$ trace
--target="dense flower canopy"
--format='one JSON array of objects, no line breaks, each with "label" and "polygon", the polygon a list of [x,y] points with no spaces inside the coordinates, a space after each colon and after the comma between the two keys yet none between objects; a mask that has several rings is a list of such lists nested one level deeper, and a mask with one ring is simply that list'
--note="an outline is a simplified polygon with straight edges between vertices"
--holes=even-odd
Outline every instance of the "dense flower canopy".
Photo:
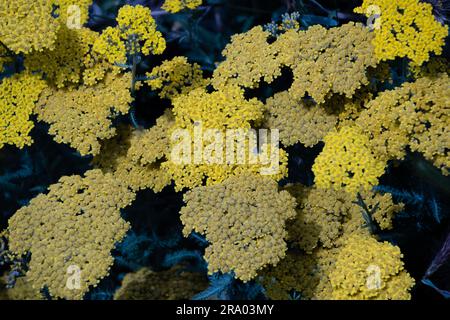
[{"label": "dense flower canopy", "polygon": [[348,1],[278,1],[168,0],[162,1],[122,0],[0,0],[0,272],[0,299],[221,299],[244,300],[285,299],[408,299],[432,295],[427,287],[446,297],[446,276],[435,275],[449,258],[449,236],[439,252],[436,246],[446,235],[450,209],[448,180],[450,161],[450,65],[448,55],[448,12],[443,1],[397,0],[362,0],[356,8]]}]

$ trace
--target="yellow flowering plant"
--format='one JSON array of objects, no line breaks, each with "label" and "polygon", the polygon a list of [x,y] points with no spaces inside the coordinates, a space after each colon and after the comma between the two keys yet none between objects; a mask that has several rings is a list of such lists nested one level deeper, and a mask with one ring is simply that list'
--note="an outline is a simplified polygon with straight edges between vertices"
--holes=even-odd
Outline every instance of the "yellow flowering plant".
[{"label": "yellow flowering plant", "polygon": [[421,65],[430,58],[430,53],[441,54],[445,39],[448,34],[448,27],[438,22],[432,13],[433,8],[431,4],[415,0],[399,0],[394,2],[387,0],[364,0],[362,6],[355,8],[355,12],[363,14],[367,16],[378,14],[374,26],[375,37],[373,41],[377,58],[381,60],[390,60],[396,57],[407,57],[416,65]]},{"label": "yellow flowering plant", "polygon": [[196,8],[202,4],[202,0],[165,0],[162,9],[172,13],[177,13],[185,9],[191,9],[191,10]]},{"label": "yellow flowering plant", "polygon": [[133,57],[141,53],[145,55],[153,54],[156,55],[160,54],[166,49],[166,43],[160,32],[156,30],[156,23],[151,14],[151,10],[145,7],[139,5],[135,6],[126,5],[121,8],[116,19],[117,23],[117,27],[109,27],[104,30],[93,46],[95,52],[106,56],[109,62],[113,64],[127,64],[127,55]]},{"label": "yellow flowering plant", "polygon": [[[450,140],[450,94],[449,61],[444,48],[448,39],[448,19],[433,1],[405,0],[363,0],[356,9],[339,0],[332,11],[318,1],[292,2],[275,12],[276,2],[254,1],[250,11],[233,2],[190,0],[141,1],[43,0],[0,1],[0,221],[0,294],[0,298],[23,299],[142,299],[202,298],[211,299],[411,299],[418,272],[407,272],[413,261],[411,245],[421,231],[438,236],[446,220]],[[422,281],[442,293],[429,279],[449,254],[445,244]],[[264,25],[270,15],[274,22]]]}]

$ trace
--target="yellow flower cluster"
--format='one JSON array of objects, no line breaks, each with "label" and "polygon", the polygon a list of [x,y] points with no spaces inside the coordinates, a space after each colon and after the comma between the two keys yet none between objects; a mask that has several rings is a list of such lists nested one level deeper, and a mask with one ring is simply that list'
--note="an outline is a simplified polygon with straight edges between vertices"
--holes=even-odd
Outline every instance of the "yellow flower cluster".
[{"label": "yellow flower cluster", "polygon": [[194,9],[201,5],[202,4],[202,0],[165,0],[164,4],[162,5],[162,9],[169,12],[174,13],[176,13],[185,9]]},{"label": "yellow flower cluster", "polygon": [[343,189],[351,194],[356,194],[361,188],[366,190],[377,184],[379,178],[384,172],[386,163],[378,158],[372,151],[369,139],[357,126],[347,126],[329,133],[324,137],[325,146],[323,150],[316,159],[312,169],[315,175],[315,182],[318,187],[323,188],[332,188],[336,190]]},{"label": "yellow flower cluster", "polygon": [[[299,293],[301,299],[336,299],[339,294],[339,289],[335,294],[330,278],[330,274],[336,274],[335,267],[339,252],[349,244],[349,239],[357,237],[367,241],[376,242],[371,236],[362,214],[362,208],[354,202],[354,197],[344,191],[336,191],[332,189],[322,189],[295,184],[289,185],[284,189],[296,198],[298,205],[296,209],[297,213],[295,220],[288,224],[288,243],[294,245],[293,249],[287,252],[286,257],[274,267],[268,267],[259,273],[261,282],[267,290],[267,295],[272,299],[291,299],[290,293],[294,290]],[[387,194],[382,195],[372,192],[362,192],[362,198],[370,211],[377,208],[372,216],[373,222],[377,224],[380,229],[392,229],[392,221],[395,214],[403,209],[403,204],[394,204],[391,195]],[[358,257],[364,256],[365,259],[369,259],[374,255],[363,251],[356,252]],[[407,289],[400,286],[399,290],[407,295]],[[391,290],[382,294],[390,294]],[[358,297],[362,299],[368,299],[368,297]],[[390,282],[397,283],[395,279]]]},{"label": "yellow flower cluster", "polygon": [[[282,149],[278,149],[278,154],[274,154],[271,143],[261,146],[262,154],[268,154],[267,163],[261,164],[250,164],[250,157],[245,156],[243,163],[231,164],[224,163],[222,164],[212,164],[205,162],[198,164],[178,164],[169,154],[169,161],[162,163],[162,168],[167,171],[175,182],[175,191],[181,191],[186,188],[191,189],[195,187],[205,185],[210,186],[222,182],[229,177],[238,175],[242,173],[249,173],[260,174],[270,178],[273,180],[278,181],[287,176],[287,171],[288,157],[286,152]],[[264,168],[272,172],[267,174],[263,174]],[[244,149],[249,149],[248,144],[244,144]],[[274,166],[268,167],[269,164]]]},{"label": "yellow flower cluster", "polygon": [[[288,185],[285,189],[288,191],[296,198],[298,205],[296,209],[297,213],[296,219],[288,225],[289,240],[297,247],[310,254],[318,247],[329,248],[338,247],[342,245],[350,234],[356,233],[370,234],[362,213],[363,208],[356,203],[354,196],[342,190],[337,191],[333,189],[323,189],[315,187],[304,187],[298,184]],[[403,209],[403,204],[394,204],[391,195],[387,193],[382,195],[371,191],[361,193],[362,199],[370,211],[377,208],[371,217],[376,224],[383,230],[392,228],[392,221],[396,213]]]},{"label": "yellow flower cluster", "polygon": [[375,21],[375,37],[373,41],[375,48],[375,54],[379,60],[391,60],[397,57],[408,57],[415,65],[421,65],[424,61],[428,61],[432,52],[438,55],[442,53],[442,48],[445,43],[445,39],[448,34],[448,27],[438,22],[435,18],[432,12],[432,5],[418,0],[398,0],[394,2],[389,0],[364,0],[362,6],[354,9],[355,12],[364,14],[368,17],[376,13],[380,14],[379,21]]},{"label": "yellow flower cluster", "polygon": [[207,279],[203,274],[190,272],[183,270],[183,267],[178,265],[168,270],[156,272],[144,267],[133,273],[126,274],[122,281],[121,287],[114,293],[114,300],[186,300],[190,299],[196,294],[204,290],[208,287],[208,283]]},{"label": "yellow flower cluster", "polygon": [[354,121],[358,118],[364,107],[369,101],[373,99],[375,92],[372,91],[370,87],[365,87],[361,90],[358,90],[352,98],[348,98],[341,96],[334,96],[328,100],[323,104],[324,107],[329,108],[338,112],[338,123],[337,128],[354,125]]},{"label": "yellow flower cluster", "polygon": [[116,75],[108,74],[103,81],[94,86],[80,86],[79,88],[57,89],[48,88],[44,90],[39,100],[35,110],[38,120],[46,122],[50,124],[49,133],[55,136],[55,141],[62,143],[67,143],[78,150],[81,155],[98,154],[100,150],[100,140],[108,139],[115,135],[115,129],[112,125],[112,119],[120,114],[126,114],[129,109],[129,104],[132,100],[129,89],[131,80],[129,74],[121,75]]},{"label": "yellow flower cluster", "polygon": [[414,285],[414,279],[404,270],[404,266],[401,258],[403,257],[399,248],[387,242],[381,243],[372,238],[364,236],[354,235],[348,239],[345,245],[339,252],[336,257],[336,262],[333,269],[329,275],[330,281],[333,288],[332,295],[333,299],[346,300],[352,299],[409,300],[411,296],[409,291]]},{"label": "yellow flower cluster", "polygon": [[37,76],[27,73],[21,73],[8,78],[4,78],[0,84],[0,150],[6,144],[14,145],[21,148],[32,143],[32,139],[29,134],[35,124],[29,119],[35,106],[35,103],[46,86],[45,82],[41,80]]},{"label": "yellow flower cluster", "polygon": [[271,34],[263,30],[262,26],[257,26],[244,33],[231,36],[231,41],[225,48],[221,54],[226,58],[223,62],[218,65],[213,74],[212,83],[216,88],[231,84],[238,85],[248,88],[253,88],[258,86],[261,79],[270,84],[276,77],[281,76],[281,66],[277,58],[277,53],[273,44],[269,44],[267,40]]},{"label": "yellow flower cluster", "polygon": [[332,296],[332,287],[327,274],[332,270],[337,249],[316,249],[313,253],[309,254],[301,252],[288,251],[285,258],[279,262],[276,266],[271,266],[263,270],[260,274],[259,279],[266,290],[267,296],[273,300],[288,300],[293,299],[292,290],[294,290],[299,294],[299,298],[303,300],[329,300]]},{"label": "yellow flower cluster", "polygon": [[166,43],[160,32],[156,30],[156,23],[151,14],[150,9],[139,5],[134,6],[126,5],[119,9],[117,20],[118,24],[116,27],[110,27],[106,28],[95,42],[93,48],[94,51],[106,57],[111,64],[117,63],[124,64],[127,62],[127,54],[132,55],[140,53],[145,55],[154,54],[162,54],[166,47]]},{"label": "yellow flower cluster", "polygon": [[0,41],[15,53],[23,53],[40,52],[43,50],[51,50],[63,40],[59,38],[58,32],[60,28],[80,29],[84,23],[88,21],[88,10],[93,0],[37,0],[33,1],[25,0],[20,0],[16,1],[0,1]]},{"label": "yellow flower cluster", "polygon": [[300,142],[307,147],[312,147],[322,140],[326,134],[336,126],[338,118],[337,114],[333,114],[331,109],[305,101],[293,99],[287,91],[283,91],[266,100],[265,109],[266,109],[263,126],[272,129],[278,129],[280,134],[280,141],[286,146],[290,146]]},{"label": "yellow flower cluster", "polygon": [[[255,98],[249,100],[245,100],[243,90],[236,86],[230,85],[209,93],[203,88],[194,89],[187,94],[178,96],[173,100],[175,120],[175,124],[170,131],[176,135],[179,130],[185,130],[189,134],[188,149],[182,156],[187,156],[191,159],[195,159],[195,153],[200,151],[202,159],[198,162],[193,161],[180,162],[178,158],[180,154],[170,154],[167,162],[163,163],[163,167],[170,173],[175,183],[175,189],[191,188],[202,185],[206,179],[206,185],[218,183],[230,176],[246,171],[259,172],[267,167],[268,163],[279,166],[278,170],[269,176],[278,180],[287,175],[287,153],[281,149],[276,152],[276,146],[269,141],[260,147],[259,151],[254,153],[240,154],[241,148],[237,147],[231,151],[227,150],[227,130],[232,129],[242,132],[235,142],[245,146],[244,151],[250,151],[250,141],[253,137],[249,131],[253,124],[261,120],[263,116],[263,104]],[[184,142],[174,138],[171,142],[171,150],[176,150]],[[259,158],[263,154],[268,156],[264,163],[258,161],[252,162],[250,157]],[[197,142],[196,129],[202,131],[201,141]],[[205,159],[205,150],[211,150],[211,158]],[[235,161],[227,163],[229,151]],[[207,134],[207,129],[216,130],[212,136]],[[243,162],[238,161],[243,156]],[[278,156],[279,161],[275,163]]]},{"label": "yellow flower cluster", "polygon": [[244,281],[248,281],[255,277],[257,271],[267,265],[275,265],[284,257],[287,247],[284,240],[287,234],[284,228],[286,220],[295,217],[295,199],[286,191],[278,191],[278,186],[275,181],[258,175],[245,174],[231,177],[219,184],[213,186],[199,187],[187,192],[183,197],[187,205],[180,210],[181,220],[184,226],[183,233],[187,236],[193,230],[205,235],[210,244],[205,251],[205,258],[208,263],[208,270],[210,274],[219,271],[226,273],[234,270],[236,277]]},{"label": "yellow flower cluster", "polygon": [[[42,294],[38,291],[33,288],[30,282],[28,282],[26,276],[17,278],[13,288],[4,289],[7,282],[0,278],[0,300],[44,300]],[[3,277],[6,278],[6,275]]]},{"label": "yellow flower cluster", "polygon": [[170,110],[166,110],[165,113],[156,120],[156,124],[149,129],[143,130],[136,130],[133,134],[133,139],[128,152],[133,161],[139,162],[143,165],[151,164],[166,157],[170,151],[170,141],[169,132],[174,124],[174,116]]},{"label": "yellow flower cluster", "polygon": [[412,83],[406,83],[402,86],[393,90],[380,93],[378,97],[367,104],[366,108],[355,122],[369,137],[372,150],[380,157],[385,160],[396,159],[402,159],[405,154],[405,148],[409,145],[412,150],[422,152],[426,158],[434,163],[436,167],[440,168],[444,174],[448,174],[448,169],[450,162],[448,151],[450,147],[449,133],[450,121],[450,78],[445,72],[429,78],[421,78]]},{"label": "yellow flower cluster", "polygon": [[342,248],[317,248],[310,254],[296,251],[288,252],[283,260],[274,267],[269,267],[262,271],[259,278],[264,287],[269,298],[283,300],[292,299],[292,290],[296,291],[301,299],[326,300],[337,299],[341,300],[354,299],[359,300],[380,299],[405,300],[410,299],[410,290],[414,285],[414,280],[404,269],[401,252],[399,248],[388,243],[381,243],[366,234],[353,234],[346,241]]},{"label": "yellow flower cluster", "polygon": [[59,88],[67,86],[69,84],[80,84],[93,85],[103,78],[108,69],[113,68],[92,51],[92,46],[94,42],[98,37],[97,33],[86,28],[76,29],[70,29],[63,25],[58,32],[58,40],[55,46],[52,50],[47,49],[39,52],[34,52],[26,56],[25,61],[26,68],[32,71],[41,71],[45,76],[47,81]]},{"label": "yellow flower cluster", "polygon": [[109,27],[102,31],[101,35],[95,42],[93,47],[93,51],[105,57],[112,64],[119,63],[124,65],[127,61],[127,49],[125,43],[122,39],[121,35],[120,30],[116,28]]},{"label": "yellow flower cluster", "polygon": [[327,29],[318,25],[311,27],[306,31],[295,32],[291,30],[280,36],[277,42],[279,48],[281,63],[292,68],[294,79],[290,92],[295,97],[301,98],[307,94],[313,98],[317,103],[323,103],[328,95],[334,93],[344,95],[349,98],[359,89],[368,83],[366,70],[370,67],[374,67],[377,62],[373,52],[372,39],[372,34],[360,24],[349,23],[336,28]]},{"label": "yellow flower cluster", "polygon": [[223,52],[225,59],[215,70],[212,81],[213,85],[218,88],[226,84],[237,84],[244,87],[253,88],[258,86],[261,79],[270,84],[275,78],[280,77],[282,67],[287,67],[292,70],[294,77],[293,83],[289,91],[293,98],[299,99],[307,95],[311,96],[317,103],[323,103],[328,96],[333,93],[340,94],[350,97],[360,88],[368,83],[366,69],[376,66],[377,62],[371,42],[373,37],[369,30],[360,24],[349,23],[337,28],[327,29],[318,25],[311,27],[305,31],[290,30],[279,36],[275,42],[269,44],[267,40],[270,34],[260,27],[256,27],[243,34],[233,36],[232,41]]},{"label": "yellow flower cluster", "polygon": [[160,90],[159,97],[171,99],[181,94],[185,94],[194,89],[202,87],[206,87],[209,81],[203,78],[203,73],[199,65],[195,63],[190,65],[186,57],[179,56],[172,59],[164,61],[160,66],[153,68],[151,72],[146,73],[146,76],[151,79],[146,82],[152,90]]},{"label": "yellow flower cluster", "polygon": [[134,130],[129,127],[121,127],[117,136],[103,143],[100,154],[95,157],[93,162],[95,166],[102,169],[103,171],[112,173],[118,179],[122,181],[130,188],[135,191],[150,188],[156,192],[160,192],[163,188],[171,183],[171,175],[165,170],[161,169],[161,162],[168,152],[170,147],[168,131],[173,122],[170,112],[167,112],[158,119],[156,125],[149,129],[142,131],[138,130]]},{"label": "yellow flower cluster", "polygon": [[[103,174],[99,169],[86,172],[85,177],[77,176],[70,176],[62,177],[59,182],[50,186],[48,195],[42,194],[31,200],[29,205],[18,210],[9,220],[8,232],[9,246],[11,251],[18,255],[31,252],[31,259],[26,277],[36,291],[46,287],[54,298],[81,299],[91,286],[96,286],[102,278],[107,275],[114,259],[110,254],[116,243],[122,239],[129,228],[129,224],[120,217],[120,209],[130,205],[134,198],[134,194],[121,182],[109,174]],[[71,277],[79,271],[80,280],[80,288],[70,286]]]},{"label": "yellow flower cluster", "polygon": [[11,50],[16,53],[28,53],[34,50],[40,51],[46,48],[53,48],[57,38],[56,34],[59,27],[59,23],[56,18],[52,15],[53,11],[53,6],[58,2],[55,0],[37,0],[33,1],[27,0],[20,0],[10,1],[4,0],[0,2],[0,41],[4,44]]},{"label": "yellow flower cluster", "polygon": [[[192,189],[184,194],[185,205],[180,212],[185,237],[193,231],[204,234],[209,244],[204,253],[209,273],[232,272],[245,283],[260,276],[270,298],[288,299],[293,289],[300,293],[302,299],[408,299],[414,281],[404,269],[399,248],[387,243],[377,242],[371,232],[393,228],[393,216],[404,207],[394,203],[390,194],[381,195],[370,190],[382,175],[388,160],[403,158],[407,149],[420,152],[447,175],[450,164],[450,81],[446,59],[430,59],[430,53],[439,54],[448,31],[432,17],[431,6],[415,0],[366,0],[355,11],[367,14],[376,4],[381,10],[380,25],[374,32],[358,23],[349,23],[332,29],[317,25],[301,31],[295,24],[274,38],[260,26],[234,36],[223,52],[224,60],[209,79],[204,79],[201,67],[180,56],[164,62],[147,73],[146,85],[173,104],[149,129],[120,125],[116,129],[112,123],[128,111],[133,99],[130,92],[131,73],[121,75],[121,64],[136,66],[140,54],[163,54],[166,44],[148,7],[125,5],[119,9],[116,27],[108,27],[101,34],[81,26],[73,29],[69,25],[77,15],[78,6],[81,24],[87,22],[90,0],[37,0],[0,1],[0,72],[10,53],[24,53],[25,72],[0,80],[0,149],[7,143],[21,148],[32,143],[30,114],[50,125],[49,132],[57,142],[67,143],[82,155],[93,155],[93,169],[82,176],[64,177],[49,188],[49,193],[35,198],[10,219],[6,235],[13,255],[32,254],[26,277],[19,279],[17,290],[6,292],[12,296],[33,297],[45,286],[55,298],[80,299],[108,273],[113,261],[110,252],[130,227],[120,216],[120,210],[130,204],[139,190],[148,189],[158,192],[173,182],[175,190]],[[187,298],[207,285],[201,276],[183,273],[177,268],[158,273],[145,268],[125,277],[116,299]],[[298,142],[309,148],[323,141],[325,147],[314,162],[315,186],[288,185],[280,191],[276,182],[287,175],[287,154],[272,136],[266,141],[253,135],[255,128],[279,129],[281,143],[288,147]],[[415,81],[378,94],[378,83],[391,80],[387,60],[408,56],[414,63],[409,67]],[[292,73],[292,80],[285,89],[262,102],[256,98],[246,99],[246,89],[254,89]],[[201,0],[167,0],[162,8],[173,13],[201,5]],[[74,267],[81,271],[81,289],[71,291],[67,285]],[[279,169],[270,175],[264,174],[269,164]],[[370,218],[356,197],[370,210]],[[180,156],[188,156],[188,162],[180,161]],[[243,135],[229,137],[230,132]]]},{"label": "yellow flower cluster", "polygon": [[248,100],[245,99],[243,90],[236,86],[227,86],[218,91],[208,93],[203,87],[192,91],[185,95],[177,97],[173,102],[173,112],[175,116],[175,123],[177,128],[189,128],[196,122],[201,122],[205,128],[218,129],[224,128],[231,129],[235,128],[240,129],[251,129],[251,123],[261,119],[263,114],[263,104],[255,98]]},{"label": "yellow flower cluster", "polygon": [[58,16],[62,23],[72,28],[76,29],[84,25],[88,21],[89,15],[89,8],[92,4],[94,0],[54,0],[57,7],[54,13]]}]

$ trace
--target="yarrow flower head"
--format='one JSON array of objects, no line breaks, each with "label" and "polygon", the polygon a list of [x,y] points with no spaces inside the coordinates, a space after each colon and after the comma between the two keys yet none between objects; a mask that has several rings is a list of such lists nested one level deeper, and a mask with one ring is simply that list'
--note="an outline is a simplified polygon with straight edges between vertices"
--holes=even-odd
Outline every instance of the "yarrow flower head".
[{"label": "yarrow flower head", "polygon": [[40,52],[44,50],[53,50],[54,46],[60,41],[58,34],[58,30],[63,26],[73,29],[80,29],[87,22],[89,13],[89,7],[92,3],[92,0],[27,0],[7,1],[0,1],[0,41],[15,53],[22,53],[27,54],[33,52]]},{"label": "yarrow flower head", "polygon": [[92,4],[94,0],[55,0],[55,5],[53,8],[53,16],[57,16],[61,20],[62,24],[74,29],[79,29],[88,21],[89,17],[89,8]]},{"label": "yarrow flower head", "polygon": [[187,58],[179,56],[169,60],[164,61],[161,65],[156,67],[150,72],[146,73],[148,80],[146,82],[152,90],[160,90],[159,96],[162,98],[167,98],[171,99],[181,94],[185,94],[194,89],[204,87],[208,84],[209,80],[203,78],[203,73],[200,66],[196,63],[192,64],[189,63]]},{"label": "yarrow flower head", "polygon": [[33,52],[27,55],[25,59],[25,67],[31,71],[36,72],[42,72],[45,76],[48,82],[60,88],[73,84],[85,84],[92,85],[103,79],[108,69],[114,68],[102,57],[92,51],[92,46],[98,37],[98,33],[87,28],[71,29],[64,25],[58,30],[58,40],[52,50],[47,49],[40,52]]},{"label": "yarrow flower head", "polygon": [[45,82],[37,76],[26,73],[21,73],[5,79],[0,83],[0,149],[6,144],[14,145],[21,148],[32,143],[32,139],[29,135],[30,131],[34,127],[34,123],[29,119],[35,107],[35,103],[46,86]]},{"label": "yarrow flower head", "polygon": [[[110,253],[116,243],[124,238],[129,228],[129,224],[120,217],[120,209],[125,208],[134,200],[135,195],[124,183],[109,174],[104,174],[99,170],[89,170],[82,176],[64,176],[56,183],[50,186],[48,194],[41,194],[30,201],[29,205],[19,209],[9,221],[9,245],[12,252],[19,256],[31,251],[32,255],[26,277],[37,293],[41,288],[47,287],[51,295],[56,298],[81,299],[91,286],[96,286],[102,278],[108,275],[113,262],[113,258]],[[67,286],[73,266],[78,268],[83,279],[78,290],[74,290]]]},{"label": "yarrow flower head", "polygon": [[38,120],[43,121],[50,124],[49,133],[55,136],[54,140],[61,143],[67,143],[78,150],[82,156],[90,154],[95,155],[100,152],[100,141],[106,139],[112,138],[116,133],[115,128],[112,124],[112,120],[120,114],[126,114],[129,109],[129,105],[132,100],[129,89],[130,77],[129,73],[122,75],[116,75],[110,74],[106,75],[105,79],[94,86],[81,86],[76,89],[71,88],[67,89],[60,89],[56,90],[50,87],[43,91],[35,109]]},{"label": "yarrow flower head", "polygon": [[[282,149],[277,147],[275,142],[267,141],[260,146],[259,150],[252,149],[252,145],[257,149],[256,133],[250,130],[254,124],[262,120],[263,114],[263,104],[255,98],[248,100],[244,98],[244,90],[236,86],[229,85],[210,93],[203,88],[197,88],[184,95],[180,95],[173,99],[175,123],[171,131],[171,151],[168,161],[161,165],[171,174],[175,183],[175,189],[192,188],[203,184],[212,185],[221,182],[228,177],[245,172],[263,173],[264,169],[269,163],[280,167],[267,175],[278,181],[287,174],[287,153]],[[229,147],[230,140],[236,142],[231,145],[240,145],[234,148]],[[230,151],[232,156],[227,155]],[[251,149],[253,153],[247,152]],[[198,139],[199,135],[203,139]]]},{"label": "yarrow flower head", "polygon": [[313,171],[315,175],[315,181],[317,186],[323,188],[333,188],[337,190],[343,189],[351,193],[355,193],[362,187],[367,190],[372,186],[377,184],[379,178],[384,172],[385,162],[377,158],[370,148],[369,138],[357,127],[349,126],[341,128],[339,131],[333,131],[327,134],[324,139],[325,146],[321,154],[317,157],[313,166]]},{"label": "yarrow flower head", "polygon": [[290,69],[293,74],[293,80],[289,92],[293,99],[299,100],[307,95],[313,98],[316,103],[321,104],[332,94],[340,94],[350,98],[364,85],[369,84],[367,68],[377,66],[377,59],[373,53],[373,46],[371,42],[373,34],[361,24],[351,22],[336,28],[327,29],[319,25],[312,26],[306,30],[298,30],[290,29],[279,35],[276,40],[272,42],[268,41],[271,34],[260,26],[255,27],[243,34],[234,35],[221,54],[226,58],[215,70],[212,79],[212,83],[216,89],[227,84],[233,84],[248,88],[257,88],[262,81],[270,83],[282,75],[282,69]]},{"label": "yarrow flower head", "polygon": [[378,27],[374,29],[375,37],[373,43],[375,47],[375,54],[381,60],[391,60],[397,57],[408,57],[415,64],[420,65],[424,62],[429,60],[431,53],[441,54],[448,32],[448,27],[437,21],[432,12],[433,8],[431,4],[421,2],[417,0],[400,0],[393,2],[389,0],[364,0],[362,6],[354,9],[355,12],[371,16],[373,13],[373,8],[380,12],[380,20],[377,24]]},{"label": "yarrow flower head", "polygon": [[32,1],[26,0],[8,1],[4,0],[0,2],[0,41],[4,44],[11,50],[16,53],[28,53],[34,50],[40,51],[46,48],[52,48],[56,41],[56,34],[59,28],[59,24],[56,18],[52,15],[53,5],[57,2],[53,0],[40,0]]},{"label": "yarrow flower head", "polygon": [[346,300],[377,299],[386,300],[407,300],[411,298],[410,291],[416,281],[405,271],[403,261],[401,260],[403,256],[399,248],[387,242],[382,243],[373,238],[364,236],[354,235],[347,240],[347,243],[341,251],[337,254],[335,267],[329,274],[330,281],[333,288],[333,299]]},{"label": "yarrow flower head", "polygon": [[191,9],[191,10],[196,8],[202,4],[202,0],[166,0],[163,5],[162,9],[171,13],[176,13],[181,11],[185,9]]},{"label": "yarrow flower head", "polygon": [[145,55],[155,54],[154,55],[162,54],[166,47],[165,41],[161,33],[156,30],[156,23],[151,14],[150,9],[140,5],[134,6],[126,5],[119,9],[117,20],[118,24],[116,27],[109,27],[104,30],[99,38],[94,44],[94,51],[106,56],[110,63],[126,64],[127,60],[127,56],[133,56],[141,53]]},{"label": "yarrow flower head", "polygon": [[244,174],[232,177],[215,186],[199,187],[187,192],[184,197],[186,206],[181,209],[181,219],[184,225],[183,233],[187,237],[193,230],[205,234],[210,244],[205,251],[205,257],[208,262],[208,270],[210,274],[219,271],[225,273],[234,271],[237,278],[247,282],[255,277],[257,271],[266,265],[275,265],[284,257],[287,247],[285,241],[287,234],[284,228],[286,221],[295,216],[295,199],[286,191],[278,191],[278,186],[276,182],[266,177],[250,174]]},{"label": "yarrow flower head", "polygon": [[355,122],[365,133],[369,137],[371,148],[378,156],[386,161],[393,159],[404,159],[407,145],[411,150],[420,152],[437,167],[441,169],[444,175],[449,175],[450,159],[449,155],[450,145],[449,139],[450,107],[450,78],[445,72],[428,77],[420,78],[414,82],[404,84],[400,87],[382,92],[374,99],[370,101]]}]

